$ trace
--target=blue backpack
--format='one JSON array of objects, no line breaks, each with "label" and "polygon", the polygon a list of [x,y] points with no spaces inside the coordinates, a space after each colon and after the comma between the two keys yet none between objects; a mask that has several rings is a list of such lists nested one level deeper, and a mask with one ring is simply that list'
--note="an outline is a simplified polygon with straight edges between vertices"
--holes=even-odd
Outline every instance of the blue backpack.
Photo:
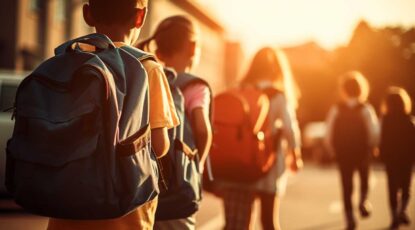
[{"label": "blue backpack", "polygon": [[196,212],[199,208],[199,204],[202,198],[201,194],[202,188],[201,174],[199,168],[199,157],[193,136],[190,121],[186,114],[184,104],[184,99],[182,93],[183,88],[193,82],[199,81],[207,85],[207,83],[201,79],[194,77],[183,77],[184,75],[177,76],[175,72],[166,68],[165,72],[169,82],[177,113],[181,123],[182,124],[168,131],[171,145],[167,155],[161,159],[161,172],[165,177],[168,190],[160,192],[156,214],[156,220],[164,220],[185,218],[190,216]]},{"label": "blue backpack", "polygon": [[[133,48],[116,48],[109,38],[100,34],[91,34],[67,42],[57,48],[53,57],[44,62],[27,77],[23,81],[17,91],[14,114],[16,119],[13,134],[7,145],[6,186],[16,202],[27,210],[37,214],[56,218],[73,219],[105,219],[119,217],[126,214],[156,197],[159,192],[157,163],[150,144],[148,80],[141,61],[155,58],[137,49],[134,56],[125,50]],[[96,47],[96,52],[84,52],[78,47],[81,42]]]}]

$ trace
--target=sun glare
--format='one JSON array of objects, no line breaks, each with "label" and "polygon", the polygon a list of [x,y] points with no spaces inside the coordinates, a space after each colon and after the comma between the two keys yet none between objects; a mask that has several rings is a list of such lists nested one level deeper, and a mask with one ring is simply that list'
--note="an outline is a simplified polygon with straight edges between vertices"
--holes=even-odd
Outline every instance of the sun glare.
[{"label": "sun glare", "polygon": [[228,30],[231,39],[240,39],[247,46],[248,50],[252,50],[264,44],[287,46],[296,45],[310,40],[315,41],[324,48],[331,49],[348,42],[355,26],[362,18],[377,26],[381,26],[387,24],[394,24],[415,25],[415,16],[410,9],[415,9],[415,1],[409,0],[399,0],[395,1],[383,0],[312,0],[258,0],[254,1],[250,0],[198,0],[204,5],[210,7],[213,12],[217,14],[220,20]]}]

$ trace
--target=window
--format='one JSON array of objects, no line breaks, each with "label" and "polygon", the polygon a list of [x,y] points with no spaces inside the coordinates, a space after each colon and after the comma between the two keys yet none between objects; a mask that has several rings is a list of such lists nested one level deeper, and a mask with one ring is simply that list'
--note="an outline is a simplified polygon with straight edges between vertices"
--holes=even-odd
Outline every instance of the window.
[{"label": "window", "polygon": [[64,21],[65,20],[67,15],[66,16],[67,11],[66,0],[57,0],[56,6],[55,15],[56,20],[60,21]]}]

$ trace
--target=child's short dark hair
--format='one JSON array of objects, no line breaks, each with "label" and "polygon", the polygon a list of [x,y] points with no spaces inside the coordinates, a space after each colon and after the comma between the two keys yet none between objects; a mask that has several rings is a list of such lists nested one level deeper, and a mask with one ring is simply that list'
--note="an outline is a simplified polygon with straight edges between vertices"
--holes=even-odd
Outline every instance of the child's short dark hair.
[{"label": "child's short dark hair", "polygon": [[382,105],[382,113],[385,114],[410,114],[412,110],[412,102],[410,97],[407,91],[404,89],[400,87],[393,86],[388,88],[386,97],[384,99]]},{"label": "child's short dark hair", "polygon": [[89,0],[89,3],[92,16],[97,23],[114,24],[121,24],[127,22],[134,14],[137,8],[143,9],[147,7],[148,0],[116,0],[118,1],[110,0]]},{"label": "child's short dark hair", "polygon": [[350,71],[343,75],[341,79],[341,85],[340,83],[341,88],[345,94],[349,97],[354,98],[356,98],[362,101],[366,101],[369,91],[369,87],[368,83],[366,79],[360,72],[356,71]]}]

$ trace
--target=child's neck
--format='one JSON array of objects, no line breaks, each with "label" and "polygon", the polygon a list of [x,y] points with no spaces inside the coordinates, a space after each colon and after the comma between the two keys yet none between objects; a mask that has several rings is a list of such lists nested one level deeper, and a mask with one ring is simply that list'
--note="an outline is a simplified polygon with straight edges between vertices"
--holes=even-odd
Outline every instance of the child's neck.
[{"label": "child's neck", "polygon": [[137,33],[133,30],[129,29],[125,29],[121,26],[116,26],[110,25],[112,26],[97,26],[96,28],[96,32],[99,33],[104,34],[110,38],[113,42],[120,42],[124,43],[128,45],[133,45],[137,39],[138,37]]},{"label": "child's neck", "polygon": [[189,72],[191,68],[190,67],[188,64],[189,63],[181,60],[183,59],[176,57],[178,56],[173,56],[172,58],[168,58],[168,59],[162,61],[165,63],[165,66],[172,68],[178,73]]}]

